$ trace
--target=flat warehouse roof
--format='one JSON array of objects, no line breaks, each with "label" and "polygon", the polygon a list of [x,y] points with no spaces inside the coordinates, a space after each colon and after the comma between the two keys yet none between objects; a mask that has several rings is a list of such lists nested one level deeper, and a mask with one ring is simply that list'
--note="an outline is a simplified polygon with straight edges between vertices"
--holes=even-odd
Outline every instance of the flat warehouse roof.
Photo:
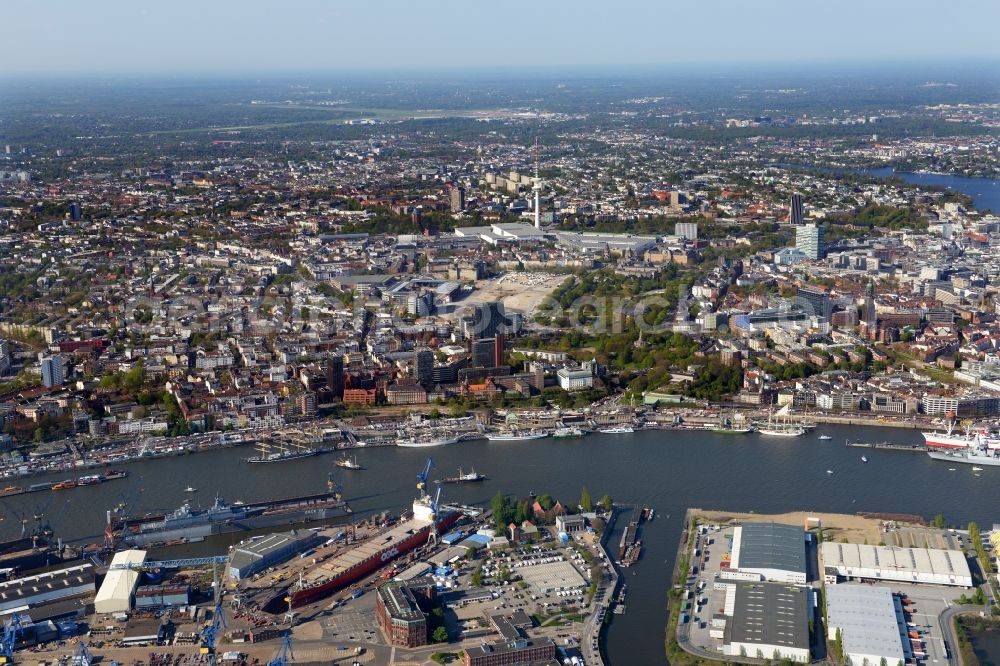
[{"label": "flat warehouse roof", "polygon": [[848,544],[825,542],[822,546],[822,554],[825,566],[850,569],[860,569],[887,574],[905,574],[944,577],[960,579],[971,579],[971,572],[963,552],[956,550],[905,548],[890,546],[880,546],[861,544]]},{"label": "flat warehouse roof", "polygon": [[888,587],[860,584],[839,584],[826,586],[827,615],[830,632],[841,630],[843,648],[846,653],[858,653],[868,655],[877,655],[885,657],[888,663],[893,664],[906,659],[900,625],[891,591]]},{"label": "flat warehouse roof", "polygon": [[775,523],[743,523],[740,527],[741,532],[739,542],[738,569],[772,569],[805,573],[806,569],[805,538],[803,529],[798,526]]},{"label": "flat warehouse roof", "polygon": [[736,583],[734,610],[732,620],[728,622],[725,631],[726,643],[746,643],[781,646],[805,649],[809,649],[809,593],[806,587],[778,583],[750,582]]}]

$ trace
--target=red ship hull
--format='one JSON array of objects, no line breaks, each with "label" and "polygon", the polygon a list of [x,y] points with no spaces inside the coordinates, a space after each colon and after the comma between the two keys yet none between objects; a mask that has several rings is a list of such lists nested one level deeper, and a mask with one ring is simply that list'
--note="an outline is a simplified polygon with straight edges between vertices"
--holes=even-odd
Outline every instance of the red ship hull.
[{"label": "red ship hull", "polygon": [[[334,578],[320,585],[296,591],[291,595],[292,607],[298,607],[320,600],[376,571],[387,563],[394,560],[426,542],[430,529],[430,524],[403,541],[379,551],[369,558],[361,562]],[[436,522],[438,532],[446,532],[462,515],[458,512],[453,512]]]}]

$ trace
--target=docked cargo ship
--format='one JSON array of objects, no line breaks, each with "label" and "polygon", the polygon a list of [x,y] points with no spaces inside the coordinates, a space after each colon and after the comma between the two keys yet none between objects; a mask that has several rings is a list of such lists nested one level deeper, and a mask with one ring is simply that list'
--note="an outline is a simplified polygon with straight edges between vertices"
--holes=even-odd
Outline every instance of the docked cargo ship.
[{"label": "docked cargo ship", "polygon": [[446,533],[461,517],[461,512],[449,509],[438,511],[434,500],[424,493],[412,503],[412,513],[401,522],[378,535],[366,540],[302,573],[292,588],[276,590],[264,607],[266,611],[278,613],[323,599],[374,572],[386,564],[427,543],[433,529],[440,533]]},{"label": "docked cargo ship", "polygon": [[120,529],[122,538],[128,544],[141,547],[178,541],[197,541],[213,535],[323,520],[349,515],[352,511],[337,490],[330,492],[263,502],[227,504],[221,497],[216,497],[212,506],[204,510],[191,509],[190,502],[186,502],[169,514],[144,517],[127,521]]}]

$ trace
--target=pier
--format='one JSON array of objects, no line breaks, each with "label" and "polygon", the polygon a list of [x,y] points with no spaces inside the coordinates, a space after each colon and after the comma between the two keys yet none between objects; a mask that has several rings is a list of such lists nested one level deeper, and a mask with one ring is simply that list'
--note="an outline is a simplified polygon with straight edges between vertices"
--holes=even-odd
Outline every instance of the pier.
[{"label": "pier", "polygon": [[925,446],[920,444],[904,444],[885,442],[871,442],[851,441],[847,440],[846,447],[908,452],[925,453],[927,450]]}]

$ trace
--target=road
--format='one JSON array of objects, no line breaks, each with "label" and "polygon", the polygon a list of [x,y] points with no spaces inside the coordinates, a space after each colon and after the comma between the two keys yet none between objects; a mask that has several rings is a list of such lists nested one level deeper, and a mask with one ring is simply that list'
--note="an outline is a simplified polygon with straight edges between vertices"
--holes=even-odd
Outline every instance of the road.
[{"label": "road", "polygon": [[959,641],[955,630],[954,621],[958,615],[972,613],[972,614],[984,612],[988,609],[984,606],[952,605],[943,611],[939,616],[939,624],[948,646],[947,654],[950,654],[951,658],[961,666],[961,656],[958,649]]}]

